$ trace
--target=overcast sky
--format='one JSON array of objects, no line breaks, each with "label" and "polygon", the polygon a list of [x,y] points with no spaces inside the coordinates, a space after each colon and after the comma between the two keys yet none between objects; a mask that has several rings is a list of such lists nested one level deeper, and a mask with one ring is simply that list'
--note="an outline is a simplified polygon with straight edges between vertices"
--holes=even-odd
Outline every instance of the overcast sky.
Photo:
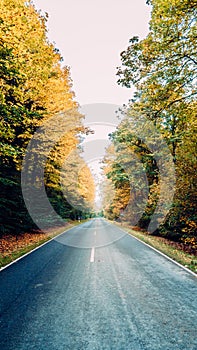
[{"label": "overcast sky", "polygon": [[49,31],[49,39],[54,42],[64,59],[64,64],[71,66],[71,74],[73,81],[73,89],[76,95],[76,100],[82,105],[89,103],[112,103],[117,105],[121,105],[128,102],[128,99],[132,97],[133,90],[124,88],[117,85],[116,67],[121,64],[120,57],[120,53],[127,48],[129,40],[132,36],[137,35],[142,38],[147,34],[150,15],[150,7],[146,5],[146,0],[33,0],[36,8],[49,13],[48,27]]},{"label": "overcast sky", "polygon": [[102,172],[100,167],[100,163],[105,153],[105,149],[109,143],[108,134],[113,131],[118,122],[115,112],[118,107],[128,103],[128,101],[133,95],[134,90],[121,87],[117,84],[116,67],[121,65],[120,53],[128,47],[130,38],[135,35],[141,38],[145,37],[148,33],[150,14],[150,7],[146,5],[146,0],[33,0],[36,8],[48,13],[49,17],[48,24],[48,36],[51,42],[59,49],[64,60],[64,64],[70,66],[73,83],[73,89],[75,93],[77,102],[82,106],[82,113],[86,116],[85,121],[95,133],[86,137],[83,144],[84,151],[83,156],[96,178],[97,189],[96,194],[96,198],[97,206],[100,201],[100,189],[99,182],[102,177]]}]

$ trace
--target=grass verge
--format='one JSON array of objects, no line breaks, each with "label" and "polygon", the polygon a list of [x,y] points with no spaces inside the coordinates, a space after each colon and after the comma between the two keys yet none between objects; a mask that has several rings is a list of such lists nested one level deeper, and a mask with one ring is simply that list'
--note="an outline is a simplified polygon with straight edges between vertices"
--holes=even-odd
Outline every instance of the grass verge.
[{"label": "grass verge", "polygon": [[47,230],[47,233],[38,232],[28,233],[22,234],[18,236],[6,236],[0,239],[0,269],[26,254],[50,240],[65,231],[83,222],[73,221],[75,222],[70,222],[63,226]]},{"label": "grass verge", "polygon": [[147,233],[143,232],[137,231],[128,226],[128,225],[123,224],[120,226],[128,232],[128,233],[146,243],[155,248],[169,257],[175,261],[186,267],[192,271],[196,273],[197,273],[197,256],[187,253],[184,251],[174,246],[174,242],[172,242],[167,239],[160,237],[151,235]]}]

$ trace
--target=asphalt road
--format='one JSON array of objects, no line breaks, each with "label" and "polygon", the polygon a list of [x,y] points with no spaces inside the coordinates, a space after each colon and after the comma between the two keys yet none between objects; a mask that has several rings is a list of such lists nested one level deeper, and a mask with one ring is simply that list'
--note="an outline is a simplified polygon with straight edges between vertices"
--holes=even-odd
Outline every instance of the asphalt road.
[{"label": "asphalt road", "polygon": [[0,272],[0,350],[161,350],[197,350],[197,279],[186,271],[116,227],[101,219],[94,219],[71,230]]}]

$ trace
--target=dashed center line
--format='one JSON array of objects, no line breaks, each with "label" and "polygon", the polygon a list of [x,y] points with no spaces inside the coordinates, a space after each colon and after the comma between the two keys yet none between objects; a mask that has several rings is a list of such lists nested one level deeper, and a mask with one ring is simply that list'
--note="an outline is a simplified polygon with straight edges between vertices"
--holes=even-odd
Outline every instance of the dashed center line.
[{"label": "dashed center line", "polygon": [[96,230],[94,233],[95,237],[96,235]]},{"label": "dashed center line", "polygon": [[95,259],[95,249],[96,248],[92,247],[90,259],[90,262],[93,263]]}]

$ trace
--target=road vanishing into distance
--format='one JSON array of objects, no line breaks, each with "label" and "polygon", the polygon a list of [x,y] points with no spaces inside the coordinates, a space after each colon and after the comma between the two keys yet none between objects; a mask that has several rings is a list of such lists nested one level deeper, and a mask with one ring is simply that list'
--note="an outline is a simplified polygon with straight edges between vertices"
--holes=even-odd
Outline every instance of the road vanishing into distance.
[{"label": "road vanishing into distance", "polygon": [[118,227],[102,219],[93,219],[71,229],[0,272],[0,350],[7,350],[162,350],[197,350],[197,278],[182,268],[134,238]]}]

